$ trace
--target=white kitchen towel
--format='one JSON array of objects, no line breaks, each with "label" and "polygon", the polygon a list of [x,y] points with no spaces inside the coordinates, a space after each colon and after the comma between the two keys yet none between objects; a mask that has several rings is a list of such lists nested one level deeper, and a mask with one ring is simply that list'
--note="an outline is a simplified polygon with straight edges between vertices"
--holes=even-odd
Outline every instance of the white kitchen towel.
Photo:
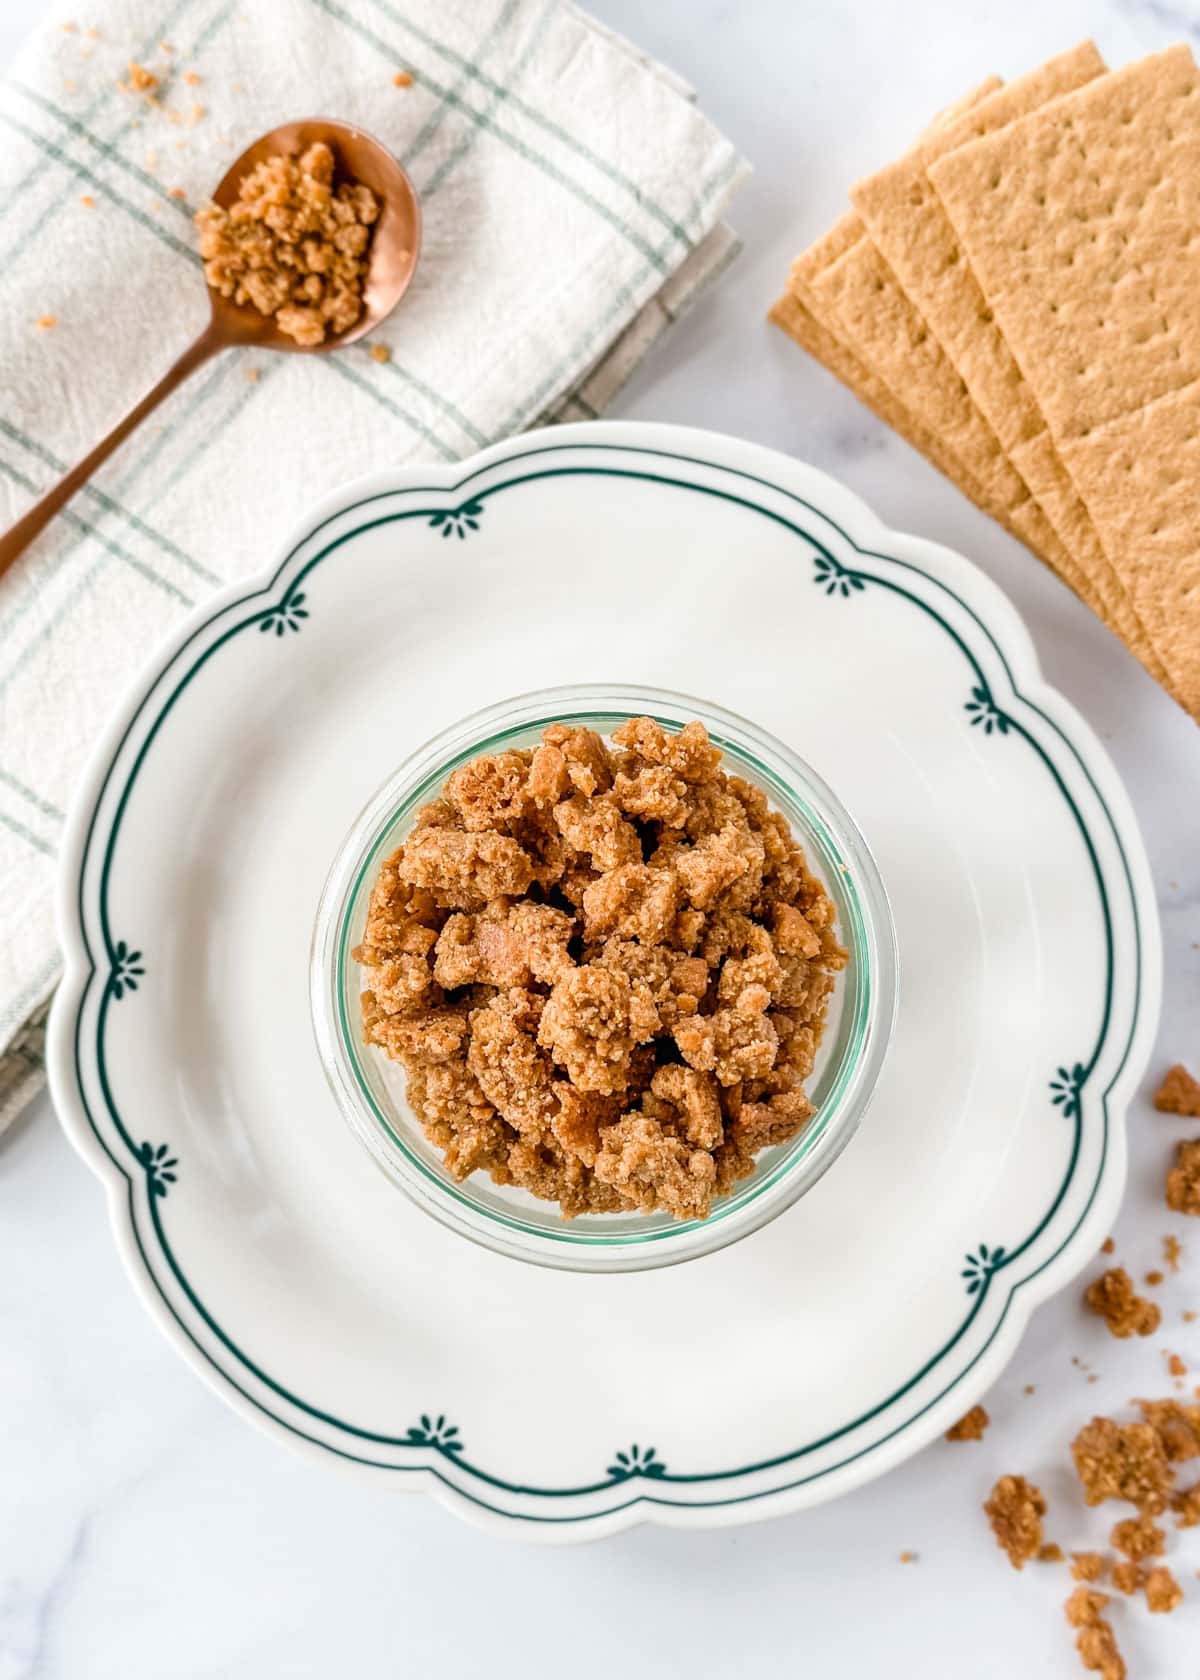
[{"label": "white kitchen towel", "polygon": [[[0,93],[0,524],[7,525],[138,398],[204,324],[208,306],[190,218],[229,162],[256,135],[280,122],[319,114],[346,119],[381,137],[405,163],[423,200],[425,241],[418,271],[400,310],[371,337],[391,350],[390,361],[373,360],[368,342],[322,358],[227,352],[175,396],[76,498],[0,587],[0,1132],[37,1086],[45,1009],[59,971],[52,906],[58,836],[76,776],[106,713],[162,634],[218,584],[263,566],[304,506],[352,475],[406,459],[453,460],[541,420],[591,416],[603,408],[650,345],[737,251],[720,218],[746,167],[680,81],[563,0],[85,0],[43,28]],[[160,79],[152,95],[129,88],[131,63]]]}]

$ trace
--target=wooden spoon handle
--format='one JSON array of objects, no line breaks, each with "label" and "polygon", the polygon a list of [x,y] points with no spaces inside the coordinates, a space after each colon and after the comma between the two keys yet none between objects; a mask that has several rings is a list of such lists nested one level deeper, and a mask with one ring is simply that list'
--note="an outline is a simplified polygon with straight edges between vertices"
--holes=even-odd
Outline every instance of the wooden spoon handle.
[{"label": "wooden spoon handle", "polygon": [[146,396],[79,462],[50,490],[45,493],[0,539],[0,576],[13,564],[59,510],[92,475],[95,471],[155,407],[170,394],[197,368],[224,346],[222,340],[211,322],[208,327],[178,359]]}]

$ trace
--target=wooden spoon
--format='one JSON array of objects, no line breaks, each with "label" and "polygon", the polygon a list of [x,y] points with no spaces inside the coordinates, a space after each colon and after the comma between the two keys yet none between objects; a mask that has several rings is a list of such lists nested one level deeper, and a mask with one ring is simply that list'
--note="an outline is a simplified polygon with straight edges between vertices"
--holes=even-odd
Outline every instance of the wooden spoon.
[{"label": "wooden spoon", "polygon": [[263,160],[273,155],[295,155],[317,142],[325,142],[333,150],[340,175],[369,187],[381,204],[380,216],[373,225],[362,314],[350,328],[313,346],[301,346],[281,331],[272,316],[264,316],[251,305],[238,305],[209,288],[211,317],[204,331],[149,392],[98,444],[0,538],[0,575],[13,563],[59,510],[132,431],[165,398],[204,362],[223,349],[238,346],[300,354],[317,354],[340,349],[367,334],[391,312],[405,292],[415,269],[420,248],[421,218],[418,196],[405,170],[379,141],[351,126],[323,118],[281,125],[256,141],[235,162],[212,193],[213,201],[226,210],[236,201],[241,180]]}]

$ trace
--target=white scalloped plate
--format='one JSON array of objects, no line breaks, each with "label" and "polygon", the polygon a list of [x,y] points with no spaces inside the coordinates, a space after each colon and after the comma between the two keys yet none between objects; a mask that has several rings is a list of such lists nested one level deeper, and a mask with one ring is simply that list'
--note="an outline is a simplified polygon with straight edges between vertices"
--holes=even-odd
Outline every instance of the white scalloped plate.
[{"label": "white scalloped plate", "polygon": [[[316,510],[269,571],[213,601],[163,650],[108,730],[82,783],[65,842],[60,910],[67,969],[51,1021],[49,1070],[68,1135],[105,1184],[120,1250],[150,1311],[171,1341],[235,1409],[316,1458],[438,1497],[462,1514],[532,1538],[578,1539],[648,1520],[693,1527],[765,1517],[832,1497],[902,1461],[977,1399],[1011,1356],[1032,1307],[1076,1275],[1106,1234],[1124,1185],[1124,1110],[1147,1058],[1160,1002],[1159,932],[1148,870],[1125,792],[1088,727],[1040,677],[1029,638],[1008,601],[961,556],[886,529],[849,492],[811,468],[734,439],[667,427],[594,424],[519,438],[457,467],[398,471],[355,485]],[[896,1035],[869,1119],[827,1178],[771,1226],[727,1250],[670,1270],[607,1278],[524,1267],[463,1242],[411,1207],[374,1167],[334,1109],[314,1048],[305,989],[314,909],[332,855],[361,805],[409,749],[463,713],[531,686],[611,677],[695,692],[743,713],[790,742],[834,786],[874,846],[895,910],[903,975]]]}]

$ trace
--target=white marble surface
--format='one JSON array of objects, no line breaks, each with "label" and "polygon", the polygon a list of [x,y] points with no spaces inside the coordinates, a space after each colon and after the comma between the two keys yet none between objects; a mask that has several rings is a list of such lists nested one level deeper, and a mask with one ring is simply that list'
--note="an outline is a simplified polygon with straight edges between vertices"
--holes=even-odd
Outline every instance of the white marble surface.
[{"label": "white marble surface", "polygon": [[[138,1306],[111,1247],[98,1187],[67,1147],[42,1099],[0,1150],[0,1679],[150,1680],[229,1676],[324,1680],[332,1674],[462,1676],[529,1673],[804,1672],[855,1679],[889,1673],[1001,1680],[1079,1673],[1061,1611],[1063,1572],[1046,1567],[1013,1576],[988,1538],[977,1506],[994,1474],[1021,1469],[1042,1483],[1059,1515],[1052,1535],[1073,1546],[1105,1525],[1084,1522],[1066,1470],[1066,1443],[1082,1416],[1166,1388],[1161,1350],[1177,1349],[1200,1369],[1200,1327],[1182,1324],[1181,1309],[1200,1306],[1200,1231],[1189,1241],[1183,1271],[1161,1291],[1167,1330],[1150,1344],[1117,1344],[1081,1315],[1073,1293],[1039,1311],[1016,1360],[989,1400],[995,1423],[983,1445],[941,1446],[836,1506],[757,1527],[708,1535],[641,1530],[596,1546],[554,1552],[483,1536],[429,1504],[359,1487],[307,1465],[236,1420],[176,1359]],[[594,11],[685,74],[758,169],[733,214],[747,248],[732,273],[636,380],[619,412],[739,432],[807,458],[845,479],[892,523],[947,542],[973,556],[1012,596],[1030,623],[1046,669],[1106,740],[1142,818],[1163,911],[1168,976],[1158,1064],[1200,1053],[1200,736],[1089,615],[1032,560],[761,320],[792,255],[841,210],[846,183],[893,152],[939,107],[991,70],[1011,76],[1090,31],[1114,64],[1200,30],[1200,0],[812,0],[594,0]],[[1157,1263],[1166,1219],[1159,1189],[1169,1141],[1181,1129],[1140,1104],[1131,1117],[1131,1183],[1117,1233],[1121,1256],[1140,1272]],[[1169,1620],[1119,1607],[1122,1640],[1138,1680],[1193,1674],[1200,1631],[1200,1530],[1173,1555],[1192,1602]],[[0,65],[42,14],[42,0],[0,0]],[[1095,1365],[1092,1386],[1071,1355]]]}]

